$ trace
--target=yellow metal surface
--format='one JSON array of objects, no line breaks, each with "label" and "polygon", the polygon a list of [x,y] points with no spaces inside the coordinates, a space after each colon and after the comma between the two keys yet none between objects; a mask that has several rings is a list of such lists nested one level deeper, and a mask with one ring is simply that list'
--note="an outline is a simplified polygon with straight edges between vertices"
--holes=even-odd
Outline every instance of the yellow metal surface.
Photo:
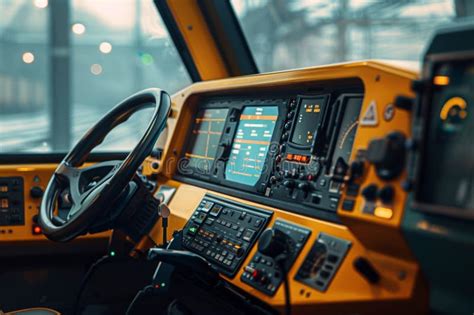
[{"label": "yellow metal surface", "polygon": [[182,35],[202,80],[210,80],[228,77],[228,72],[217,47],[205,22],[204,18],[199,10],[197,1],[193,0],[166,0],[176,22],[180,32]]},{"label": "yellow metal surface", "polygon": [[[20,226],[0,226],[0,243],[34,241],[40,241],[44,242],[49,241],[44,235],[32,235],[33,217],[39,213],[39,210],[41,199],[30,197],[30,191],[31,187],[38,186],[45,190],[50,178],[57,166],[56,164],[32,164],[20,165],[6,165],[0,166],[0,177],[19,176],[23,178],[24,184],[24,198],[25,220],[25,224]],[[109,231],[97,234],[84,236],[79,238],[97,239],[98,238],[108,238],[111,233]]]}]

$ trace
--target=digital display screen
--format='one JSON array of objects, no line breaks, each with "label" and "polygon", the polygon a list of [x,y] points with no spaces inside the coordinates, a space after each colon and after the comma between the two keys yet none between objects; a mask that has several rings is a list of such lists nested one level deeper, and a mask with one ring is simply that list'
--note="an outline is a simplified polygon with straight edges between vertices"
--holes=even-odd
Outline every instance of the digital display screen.
[{"label": "digital display screen", "polygon": [[220,139],[223,131],[228,111],[228,109],[202,109],[197,113],[191,135],[189,148],[185,155],[189,162],[187,167],[198,170],[203,173],[209,173],[215,158]]},{"label": "digital display screen", "polygon": [[327,98],[325,95],[320,97],[314,98],[302,99],[300,103],[291,140],[292,143],[303,146],[309,146],[312,144],[314,135],[320,123],[323,115],[326,104]]},{"label": "digital display screen", "polygon": [[0,192],[5,193],[9,191],[8,189],[8,185],[0,185]]},{"label": "digital display screen", "polygon": [[243,109],[234,139],[229,159],[226,165],[225,174],[226,179],[230,181],[250,186],[254,186],[261,177],[275,126],[278,116],[278,106],[248,106]]},{"label": "digital display screen", "polygon": [[[474,133],[474,98],[472,92],[474,88],[474,62],[459,62],[457,63],[440,65],[438,71],[442,69],[444,86],[438,86],[433,95],[425,137],[426,141],[423,153],[423,159],[420,164],[421,170],[420,182],[418,186],[418,198],[425,203],[441,206],[446,206],[474,211],[474,149],[473,145]],[[440,80],[435,76],[433,81]]]}]

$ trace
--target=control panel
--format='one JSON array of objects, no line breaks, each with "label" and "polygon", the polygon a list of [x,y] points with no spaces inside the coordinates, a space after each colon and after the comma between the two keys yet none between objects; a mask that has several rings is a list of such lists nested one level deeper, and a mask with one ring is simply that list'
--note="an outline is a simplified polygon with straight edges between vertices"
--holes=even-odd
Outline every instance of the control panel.
[{"label": "control panel", "polygon": [[343,182],[349,172],[352,149],[356,135],[363,98],[363,87],[360,81],[354,79],[334,82],[330,84],[318,86],[317,92],[297,91],[276,92],[272,95],[264,94],[256,96],[224,96],[204,98],[200,100],[178,168],[178,179],[226,193],[232,193],[261,203],[314,217],[337,220],[335,213],[338,206]]},{"label": "control panel", "polygon": [[[241,278],[242,281],[268,295],[273,296],[284,279],[285,272],[291,268],[311,233],[309,229],[278,219],[272,228],[264,232],[260,238],[259,243],[258,251],[253,257],[249,265],[245,266]],[[284,262],[278,263],[279,255],[283,255]]]},{"label": "control panel", "polygon": [[331,94],[314,96],[301,96],[290,100],[287,118],[284,124],[285,128],[279,148],[279,153],[275,159],[274,168],[266,194],[274,198],[294,202],[329,211],[336,211],[339,202],[340,188],[349,169],[349,161],[356,132],[363,98],[361,94],[343,94],[330,104]]},{"label": "control panel", "polygon": [[2,177],[0,180],[0,226],[11,226],[24,225],[25,220],[24,215],[24,186],[22,177]]},{"label": "control panel", "polygon": [[199,254],[204,257],[210,262],[222,273],[230,277],[234,276],[241,264],[267,224],[272,215],[270,211],[242,206],[227,200],[208,195],[206,195],[202,200],[190,219],[184,228],[183,245],[186,249]]},{"label": "control panel", "polygon": [[351,245],[351,242],[323,233],[319,233],[318,237],[297,273],[294,279],[320,291],[326,291],[330,283],[346,255]]}]

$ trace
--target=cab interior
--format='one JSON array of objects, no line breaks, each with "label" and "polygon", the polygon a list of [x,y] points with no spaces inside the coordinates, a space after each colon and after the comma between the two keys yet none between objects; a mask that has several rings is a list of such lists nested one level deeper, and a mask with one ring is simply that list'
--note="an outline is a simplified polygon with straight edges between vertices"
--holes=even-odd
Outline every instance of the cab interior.
[{"label": "cab interior", "polygon": [[474,146],[473,89],[474,81],[474,6],[467,0],[394,1],[324,0],[1,0],[0,13],[0,314],[472,314],[474,310]]}]

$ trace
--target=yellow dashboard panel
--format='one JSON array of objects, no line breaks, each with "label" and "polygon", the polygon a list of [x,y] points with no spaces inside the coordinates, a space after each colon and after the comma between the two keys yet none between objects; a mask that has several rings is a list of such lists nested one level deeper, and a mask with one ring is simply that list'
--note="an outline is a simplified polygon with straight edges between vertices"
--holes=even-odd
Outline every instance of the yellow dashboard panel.
[{"label": "yellow dashboard panel", "polygon": [[[158,170],[148,169],[150,173],[157,173],[159,184],[176,188],[176,193],[169,205],[172,212],[169,232],[184,228],[185,233],[194,232],[193,220],[202,213],[206,198],[221,198],[245,207],[253,207],[270,211],[267,227],[275,227],[276,221],[283,220],[309,230],[310,234],[294,261],[289,272],[292,305],[297,313],[311,313],[317,310],[333,313],[347,312],[356,305],[359,313],[398,313],[408,307],[416,314],[425,312],[426,292],[418,265],[407,246],[400,229],[406,195],[402,187],[406,175],[404,171],[388,167],[390,158],[398,156],[400,144],[411,135],[411,113],[393,107],[393,103],[397,95],[411,95],[410,82],[418,76],[416,71],[390,63],[365,61],[196,83],[173,96],[173,125]],[[325,148],[316,148],[318,134],[305,129],[306,114],[295,108],[296,115],[290,113],[292,97],[286,95],[293,95],[296,108],[304,107],[307,116],[317,122],[318,113],[329,112],[344,102],[344,98],[360,98],[360,110],[346,131],[342,128],[338,139],[353,137],[350,151],[345,161],[347,172],[336,181],[336,166],[325,166],[328,172],[319,171],[314,174],[298,169],[299,178],[286,171],[273,182],[273,175],[278,176],[281,156],[290,165],[304,165],[326,153]],[[350,242],[350,249],[325,289],[321,290],[295,279],[306,258],[323,233]],[[247,266],[254,266],[257,244],[251,244],[235,274],[223,275],[234,285],[271,305],[282,309],[284,305],[283,284],[271,294],[266,294],[244,279],[248,274]],[[274,154],[268,151],[264,166],[271,169],[267,174],[265,170],[235,175],[225,163],[219,166],[219,158],[240,165],[239,152],[244,144],[262,149],[262,145],[268,143],[268,149],[275,140],[278,144]],[[337,198],[322,194],[322,198],[337,202],[312,206],[307,200],[314,192],[315,182],[309,189],[304,184],[315,177],[335,182]],[[360,260],[367,262],[381,276],[378,281],[371,282],[359,272]],[[204,174],[192,175],[184,171],[196,156],[211,163],[201,169]],[[248,136],[245,123],[254,128],[275,124],[273,137],[267,128],[264,134],[273,140],[261,142],[258,131],[250,130]],[[249,122],[231,124],[233,109],[242,122],[248,117],[261,123],[256,126]],[[161,243],[161,229],[157,225],[151,234],[156,243]],[[270,111],[282,98],[283,103],[274,119]],[[220,141],[212,151],[212,133],[217,135]],[[207,135],[202,146],[197,145],[200,133]],[[196,226],[200,233],[208,234],[204,224]],[[324,134],[324,120],[330,118],[322,118],[318,132]],[[291,123],[304,127],[287,126],[288,120],[285,115],[292,118]],[[336,121],[331,128],[338,128],[345,120]],[[226,144],[224,140],[228,129],[231,142]],[[203,149],[206,154],[195,154],[197,147]],[[286,198],[279,191],[291,191]],[[286,153],[281,148],[282,143],[288,145]],[[387,155],[386,147],[394,148]],[[321,165],[329,164],[322,158]],[[221,109],[227,109],[221,117]],[[322,117],[333,117],[329,113]]]},{"label": "yellow dashboard panel", "polygon": [[[17,205],[23,209],[23,220],[20,224],[10,225],[4,225],[0,226],[0,244],[14,242],[47,241],[46,237],[43,235],[39,226],[36,222],[36,217],[38,214],[41,201],[41,196],[47,185],[53,173],[57,166],[56,164],[14,164],[8,165],[0,166],[0,180],[7,178],[12,178],[19,179],[22,183],[21,185],[23,206]],[[105,239],[109,237],[110,233],[106,232],[97,234],[84,236],[80,238],[97,239]],[[7,208],[15,207],[15,205],[11,205]],[[6,207],[0,210],[7,211]],[[10,203],[15,201],[9,200]]]}]

